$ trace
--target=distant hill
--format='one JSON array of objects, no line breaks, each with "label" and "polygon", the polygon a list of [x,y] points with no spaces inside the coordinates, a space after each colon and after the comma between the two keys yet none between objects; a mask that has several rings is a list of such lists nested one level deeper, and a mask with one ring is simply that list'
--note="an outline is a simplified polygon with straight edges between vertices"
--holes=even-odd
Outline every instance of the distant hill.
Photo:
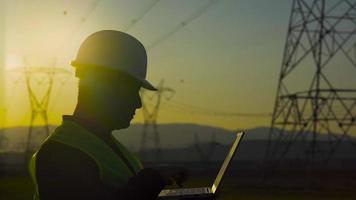
[{"label": "distant hill", "polygon": [[[0,142],[1,140],[0,147],[0,152],[8,151],[12,151],[16,152],[20,151],[24,151],[26,144],[28,133],[27,135],[29,128],[26,126],[18,126],[20,127],[16,127],[6,128],[2,130],[2,134],[0,136]],[[38,146],[45,137],[45,135],[41,134],[36,134],[39,130],[43,130],[42,127],[34,127],[34,130],[33,128],[35,134],[34,141],[37,141],[35,145],[38,144]],[[52,125],[50,126],[49,127],[51,133],[54,130],[56,126]]]},{"label": "distant hill", "polygon": [[[170,149],[171,148],[183,148],[191,146],[195,144],[196,142],[201,143],[208,143],[214,140],[218,143],[222,145],[230,145],[234,138],[235,134],[238,130],[233,131],[215,127],[202,125],[192,124],[159,124],[158,128],[160,136],[161,147]],[[137,151],[140,145],[143,130],[143,126],[140,124],[133,124],[130,128],[122,130],[116,131],[115,130],[114,134],[120,141],[128,146],[133,150]],[[268,140],[270,128],[268,127],[258,127],[252,129],[242,130],[246,133],[242,141],[266,141]],[[327,141],[328,137],[323,134],[317,134],[318,140],[323,141]],[[153,144],[153,140],[152,138],[147,141],[147,144]],[[312,138],[312,134],[308,134],[310,135],[304,139],[309,140]],[[286,132],[285,135],[291,134],[292,133]],[[277,132],[278,128],[273,131]],[[296,140],[300,140],[303,138],[299,138]],[[152,130],[148,130],[151,131],[152,134]]]},{"label": "distant hill", "polygon": [[[189,163],[198,168],[209,166],[213,166],[217,169],[226,155],[234,138],[234,131],[210,126],[191,124],[159,124],[158,128],[160,136],[161,152],[157,160],[152,139],[146,141],[148,148],[140,155],[142,160],[145,164],[154,163]],[[233,166],[251,170],[260,170],[259,165],[265,160],[266,148],[268,143],[269,127],[260,127],[246,130],[246,134],[238,149],[237,153],[233,161],[239,162]],[[28,127],[16,127],[3,130],[3,135],[0,145],[2,153],[0,153],[0,171],[21,171],[23,166],[24,158],[23,154],[26,144]],[[328,163],[328,167],[333,170],[342,169],[354,170],[356,165],[356,147],[352,146],[350,142],[341,142],[331,158],[331,162]],[[113,132],[115,137],[132,151],[137,153],[139,152],[143,128],[142,124],[133,124],[130,128]],[[284,158],[287,164],[291,160],[293,165],[288,165],[288,170],[291,166],[295,166],[294,162],[305,159],[305,143],[299,139],[294,144]],[[327,136],[318,134],[317,136],[320,140],[316,144],[322,147],[328,146]],[[44,138],[43,135],[37,134],[38,138],[35,138],[39,145]],[[57,126],[50,126],[51,131]],[[299,165],[304,164],[301,161]]]},{"label": "distant hill", "polygon": [[[161,140],[161,144],[163,148],[180,148],[188,146],[194,143],[194,135],[198,134],[199,141],[203,142],[210,141],[211,136],[214,132],[218,141],[227,145],[231,140],[233,136],[232,131],[220,128],[215,127],[192,124],[159,124],[158,128],[160,135]],[[0,147],[2,151],[10,150],[11,151],[22,151],[27,140],[28,127],[19,127],[5,128],[2,135],[4,139]],[[115,136],[121,140],[124,144],[128,146],[134,150],[137,150],[141,141],[142,132],[143,128],[142,124],[132,124],[129,128],[116,131],[114,131]],[[43,140],[44,135],[38,135],[38,140]],[[53,125],[50,128],[51,132],[57,127]],[[39,131],[40,126],[34,129]]]},{"label": "distant hill", "polygon": [[[159,124],[158,129],[160,136],[160,142],[162,150],[161,158],[166,161],[173,160],[205,160],[209,159],[214,160],[220,160],[224,158],[229,147],[234,138],[234,131],[210,126],[191,124]],[[267,141],[269,133],[269,127],[259,127],[251,129],[245,130],[246,134],[239,149],[237,158],[243,160],[261,160],[264,158],[267,145]],[[26,143],[28,127],[16,127],[10,128],[4,130],[4,136],[7,140],[3,140],[2,151],[23,151]],[[135,152],[139,152],[141,141],[143,128],[142,124],[133,124],[127,129],[119,130],[114,132],[115,137],[124,144],[131,150]],[[355,159],[356,152],[350,143],[342,142],[335,154],[339,159]],[[299,140],[291,149],[290,156],[294,156],[302,151],[305,151],[305,145]],[[146,140],[146,151],[148,155],[153,154],[152,148],[153,146],[153,138]],[[327,136],[318,134],[317,136],[320,140],[317,144],[327,145]],[[38,141],[43,140],[43,136],[39,135]],[[50,126],[52,131],[56,126]],[[151,134],[153,130],[149,129],[148,130]]]}]

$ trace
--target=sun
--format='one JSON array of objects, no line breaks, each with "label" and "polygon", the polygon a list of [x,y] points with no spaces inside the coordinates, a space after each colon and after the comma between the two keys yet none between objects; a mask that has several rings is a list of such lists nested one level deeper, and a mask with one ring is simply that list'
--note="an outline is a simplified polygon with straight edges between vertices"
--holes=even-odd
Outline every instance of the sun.
[{"label": "sun", "polygon": [[20,67],[24,64],[23,63],[22,59],[15,55],[8,54],[6,55],[5,53],[5,67],[4,65],[5,70],[9,70]]}]

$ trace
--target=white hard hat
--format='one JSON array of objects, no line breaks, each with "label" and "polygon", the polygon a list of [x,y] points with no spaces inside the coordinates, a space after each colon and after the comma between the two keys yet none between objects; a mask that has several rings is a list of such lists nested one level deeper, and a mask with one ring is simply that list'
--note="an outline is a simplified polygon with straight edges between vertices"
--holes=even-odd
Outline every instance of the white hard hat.
[{"label": "white hard hat", "polygon": [[81,45],[75,60],[71,62],[71,65],[77,68],[83,68],[85,71],[85,67],[106,68],[119,71],[117,72],[126,73],[141,83],[142,87],[151,90],[158,90],[146,80],[147,64],[147,57],[145,48],[137,39],[130,35],[119,31],[111,30],[102,30],[90,35]]}]

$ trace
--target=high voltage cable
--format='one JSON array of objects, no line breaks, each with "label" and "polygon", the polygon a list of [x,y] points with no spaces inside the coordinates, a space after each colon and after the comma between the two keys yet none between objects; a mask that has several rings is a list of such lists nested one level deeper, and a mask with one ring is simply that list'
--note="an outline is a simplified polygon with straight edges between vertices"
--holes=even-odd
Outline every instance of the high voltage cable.
[{"label": "high voltage cable", "polygon": [[194,13],[188,18],[180,23],[173,29],[169,32],[165,34],[161,37],[156,40],[149,45],[147,46],[147,50],[149,50],[153,48],[163,41],[165,40],[174,34],[182,28],[183,28],[194,20],[200,16],[213,5],[217,3],[220,0],[211,0],[211,1]]},{"label": "high voltage cable", "polygon": [[[63,48],[65,44],[70,43],[71,39],[72,41],[74,37],[85,23],[89,17],[97,7],[101,1],[102,0],[95,0],[92,4],[89,9],[80,20],[80,23],[73,29],[68,38],[68,42],[63,43],[57,50],[58,51],[59,51]],[[56,101],[55,102],[52,102],[51,107],[50,106],[49,110],[52,110],[55,105],[56,105]],[[57,91],[56,97],[58,97],[60,93],[60,91]],[[62,89],[63,85],[64,86],[61,82],[61,85],[59,89]],[[53,66],[54,66],[57,64],[55,63]],[[56,100],[59,98],[55,98],[55,100]],[[65,80],[68,81],[68,79]],[[57,59],[56,61],[58,61]]]},{"label": "high voltage cable", "polygon": [[168,106],[174,106],[180,109],[184,109],[188,112],[195,113],[200,113],[206,115],[224,116],[237,117],[255,117],[253,118],[262,117],[270,117],[271,115],[271,113],[246,113],[230,112],[214,110],[206,108],[196,106],[182,103],[175,102],[171,100],[170,102],[167,102]]},{"label": "high voltage cable", "polygon": [[161,0],[156,0],[147,8],[146,9],[143,13],[136,18],[132,20],[130,24],[125,28],[122,30],[125,32],[129,31],[134,25],[146,16],[146,14],[150,12],[154,6],[158,4],[157,3]]},{"label": "high voltage cable", "polygon": [[80,23],[76,28],[77,29],[74,29],[72,33],[72,38],[78,30],[83,26],[89,17],[92,13],[97,7],[101,1],[102,0],[96,0],[92,5],[90,9],[88,11],[84,16],[84,17],[81,18],[81,22]]},{"label": "high voltage cable", "polygon": [[[206,114],[211,115],[229,116],[236,117],[268,117],[272,115],[269,113],[240,113],[232,112],[218,111],[191,105],[171,102],[171,104],[175,104],[175,106],[180,106],[191,112]],[[219,0],[212,0],[204,6],[198,10],[185,20],[180,23],[173,29],[169,32],[163,35],[159,38],[146,47],[148,51],[153,48],[174,34],[199,17],[210,8],[210,7],[219,2]],[[144,12],[135,19],[133,19],[131,23],[125,28],[122,30],[125,32],[129,31],[132,27],[145,17],[157,4],[161,0],[155,0]],[[95,9],[101,0],[97,0],[93,5],[89,12],[83,17],[81,22],[79,26],[74,30],[72,34],[73,34],[83,25],[86,20]]]},{"label": "high voltage cable", "polygon": [[95,1],[94,1],[86,14],[85,13],[83,17],[81,17],[80,22],[72,31],[69,36],[67,40],[59,47],[57,51],[59,51],[67,44],[71,42],[76,34],[85,23],[94,10],[95,10],[101,1],[102,0],[97,0]]},{"label": "high voltage cable", "polygon": [[[176,111],[189,112],[194,114],[211,115],[219,116],[234,117],[249,117],[253,118],[266,117],[270,117],[273,115],[270,113],[246,113],[230,112],[214,110],[183,103],[175,102],[172,100],[169,102],[164,103],[166,104],[162,104],[162,107],[165,107],[169,109],[175,109]],[[150,103],[146,103],[147,105],[151,105]]]},{"label": "high voltage cable", "polygon": [[[171,104],[175,104],[176,106],[180,106],[191,112],[199,112],[203,114],[214,115],[226,116],[239,117],[270,117],[272,113],[239,113],[233,112],[217,111],[199,107],[191,105],[179,103],[170,102]],[[149,50],[153,48],[180,30],[200,16],[212,6],[217,3],[218,3],[219,0],[211,0],[210,2],[191,15],[191,16],[182,22],[177,25],[174,29],[156,40],[154,42],[147,46],[147,50]],[[133,25],[143,18],[158,2],[160,0],[156,0],[148,9],[139,17],[137,21],[133,21],[133,23],[125,30],[128,30]]]}]

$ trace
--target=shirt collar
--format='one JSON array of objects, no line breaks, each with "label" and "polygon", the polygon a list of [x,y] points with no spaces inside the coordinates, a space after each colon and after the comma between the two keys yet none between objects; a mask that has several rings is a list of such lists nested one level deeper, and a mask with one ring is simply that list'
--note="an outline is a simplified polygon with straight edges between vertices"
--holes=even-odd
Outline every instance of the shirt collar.
[{"label": "shirt collar", "polygon": [[111,130],[107,129],[96,124],[89,120],[80,118],[70,115],[63,115],[62,118],[63,121],[71,121],[79,125],[90,132],[93,133],[97,136],[102,139],[106,142],[111,142]]}]

